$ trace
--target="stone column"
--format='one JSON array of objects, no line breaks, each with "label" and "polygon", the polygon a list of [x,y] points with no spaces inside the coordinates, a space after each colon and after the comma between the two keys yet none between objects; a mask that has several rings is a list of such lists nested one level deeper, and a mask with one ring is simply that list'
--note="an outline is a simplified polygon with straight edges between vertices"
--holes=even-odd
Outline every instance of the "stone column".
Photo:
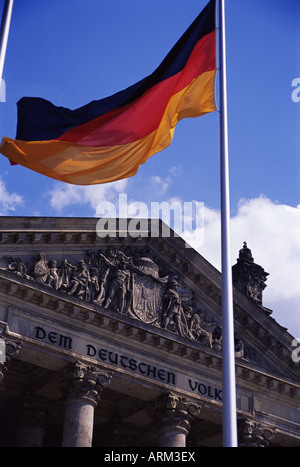
[{"label": "stone column", "polygon": [[22,345],[22,341],[16,341],[9,339],[2,334],[0,333],[1,352],[0,365],[0,383],[4,377],[12,358],[16,357],[19,353]]},{"label": "stone column", "polygon": [[62,389],[66,397],[66,407],[64,423],[62,447],[91,447],[92,443],[94,416],[94,410],[100,398],[102,391],[110,382],[112,377],[112,373],[107,372],[95,366],[87,365],[80,362],[74,362],[63,372]]},{"label": "stone column", "polygon": [[49,415],[51,404],[46,398],[29,394],[26,394],[24,400],[23,406],[18,415],[18,426],[16,434],[16,447],[42,447],[47,423],[49,419]]},{"label": "stone column", "polygon": [[270,441],[274,438],[276,430],[274,428],[249,418],[240,419],[238,424],[239,432],[239,447],[269,447]]},{"label": "stone column", "polygon": [[159,447],[186,447],[186,438],[188,434],[193,417],[200,412],[201,406],[185,397],[170,393],[159,400],[159,403],[156,409],[156,416],[160,421],[160,425],[159,432],[160,436],[159,441]]}]

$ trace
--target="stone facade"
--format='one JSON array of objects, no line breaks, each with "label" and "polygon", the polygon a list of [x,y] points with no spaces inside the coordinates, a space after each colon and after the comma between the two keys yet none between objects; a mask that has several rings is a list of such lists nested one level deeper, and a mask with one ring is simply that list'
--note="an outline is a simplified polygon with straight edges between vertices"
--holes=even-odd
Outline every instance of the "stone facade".
[{"label": "stone facade", "polygon": [[[222,446],[222,342],[221,277],[219,272],[180,238],[173,234],[163,237],[162,223],[153,235],[151,221],[145,221],[149,231],[135,238],[127,236],[119,229],[114,237],[97,237],[96,219],[78,218],[24,218],[1,217],[0,229],[0,339],[6,358],[0,362],[0,411],[7,428],[0,442],[4,446],[76,446],[145,447]],[[263,307],[263,291],[268,273],[254,262],[251,252],[245,243],[233,270],[234,292],[237,411],[240,446],[300,446],[299,365],[292,357],[294,338],[271,317],[271,311]]]}]

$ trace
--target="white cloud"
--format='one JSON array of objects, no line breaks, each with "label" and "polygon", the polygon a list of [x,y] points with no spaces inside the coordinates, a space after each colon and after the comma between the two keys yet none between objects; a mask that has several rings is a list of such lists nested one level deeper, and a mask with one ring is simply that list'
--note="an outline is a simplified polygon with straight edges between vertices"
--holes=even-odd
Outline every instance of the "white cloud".
[{"label": "white cloud", "polygon": [[[262,266],[269,274],[267,281],[267,287],[264,292],[264,305],[273,309],[273,316],[279,324],[288,328],[289,332],[296,337],[300,336],[300,285],[299,281],[300,255],[300,205],[296,207],[275,203],[264,197],[240,201],[237,212],[231,219],[230,231],[231,257],[232,265],[236,262],[239,250],[246,241],[254,257],[254,261]],[[193,236],[190,232],[186,233],[185,238],[195,249],[218,269],[221,269],[220,212],[204,207],[204,240],[202,246],[193,242]]]},{"label": "white cloud", "polygon": [[74,205],[83,204],[87,204],[97,212],[97,205],[101,202],[108,200],[112,202],[115,201],[116,197],[126,189],[127,183],[127,179],[114,182],[105,184],[96,185],[82,186],[63,184],[62,185],[58,184],[50,192],[50,203],[51,207],[58,211],[60,211],[65,208]]},{"label": "white cloud", "polygon": [[179,166],[174,166],[170,168],[169,167],[167,174],[168,175],[164,177],[158,176],[151,176],[149,180],[150,182],[152,197],[154,193],[161,196],[166,194],[169,187],[180,175],[181,171],[181,167]]},{"label": "white cloud", "polygon": [[167,191],[171,182],[171,178],[169,177],[164,178],[164,179],[159,176],[153,176],[150,178],[152,189],[157,193],[155,194],[164,195]]},{"label": "white cloud", "polygon": [[6,188],[5,184],[0,176],[0,215],[6,215],[10,214],[16,210],[17,208],[23,204],[23,197],[15,193],[9,193]]}]

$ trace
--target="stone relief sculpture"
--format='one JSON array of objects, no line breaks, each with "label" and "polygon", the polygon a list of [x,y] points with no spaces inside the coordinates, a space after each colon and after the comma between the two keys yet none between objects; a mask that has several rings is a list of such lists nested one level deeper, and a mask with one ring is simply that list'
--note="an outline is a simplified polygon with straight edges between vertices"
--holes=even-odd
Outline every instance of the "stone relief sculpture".
[{"label": "stone relief sculpture", "polygon": [[70,289],[66,292],[70,295],[75,295],[79,298],[90,302],[90,286],[91,280],[89,271],[85,262],[85,260],[80,260],[77,264],[70,281]]},{"label": "stone relief sculpture", "polygon": [[38,261],[36,261],[34,267],[32,275],[36,282],[43,284],[48,284],[50,280],[50,271],[48,266],[48,262],[44,253],[40,253]]},{"label": "stone relief sculpture", "polygon": [[6,259],[9,262],[8,267],[7,269],[12,272],[22,277],[24,277],[29,280],[34,280],[27,272],[27,268],[20,258],[14,258],[10,257]]},{"label": "stone relief sculpture", "polygon": [[[47,260],[46,255],[41,252],[28,273],[29,268],[18,258],[6,257],[7,267],[5,269],[26,279],[68,294],[85,301],[91,302],[106,309],[129,316],[151,325],[158,327],[185,338],[198,342],[203,345],[218,350],[222,349],[222,329],[218,322],[200,309],[193,291],[182,282],[178,276],[172,274],[148,252],[143,250],[135,250],[130,246],[126,249],[88,250],[84,258],[73,264],[66,258],[59,265],[56,259]],[[242,357],[244,352],[242,342],[237,339],[237,348],[238,356]]]},{"label": "stone relief sculpture", "polygon": [[180,336],[185,337],[194,338],[190,330],[185,312],[181,298],[178,292],[178,288],[179,284],[177,278],[178,277],[173,277],[164,294],[164,297],[167,303],[163,310],[162,325],[165,329],[168,329],[178,333]]}]

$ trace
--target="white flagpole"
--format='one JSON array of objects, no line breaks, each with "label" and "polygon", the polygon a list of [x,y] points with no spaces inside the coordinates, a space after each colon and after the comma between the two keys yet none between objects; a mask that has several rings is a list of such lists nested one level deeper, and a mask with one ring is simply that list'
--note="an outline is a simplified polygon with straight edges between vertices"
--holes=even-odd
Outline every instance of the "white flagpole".
[{"label": "white flagpole", "polygon": [[9,32],[11,19],[13,4],[13,0],[5,0],[5,3],[2,18],[0,33],[0,86],[1,86],[4,64]]},{"label": "white flagpole", "polygon": [[237,447],[237,432],[236,399],[235,365],[234,342],[234,325],[233,304],[232,273],[230,261],[230,232],[229,234],[230,214],[229,177],[228,146],[227,100],[226,63],[225,20],[225,0],[219,0],[219,65],[220,69],[219,73],[220,77],[220,157],[221,179],[221,245],[222,267],[222,356],[223,386],[222,390],[223,398],[223,447]]}]

